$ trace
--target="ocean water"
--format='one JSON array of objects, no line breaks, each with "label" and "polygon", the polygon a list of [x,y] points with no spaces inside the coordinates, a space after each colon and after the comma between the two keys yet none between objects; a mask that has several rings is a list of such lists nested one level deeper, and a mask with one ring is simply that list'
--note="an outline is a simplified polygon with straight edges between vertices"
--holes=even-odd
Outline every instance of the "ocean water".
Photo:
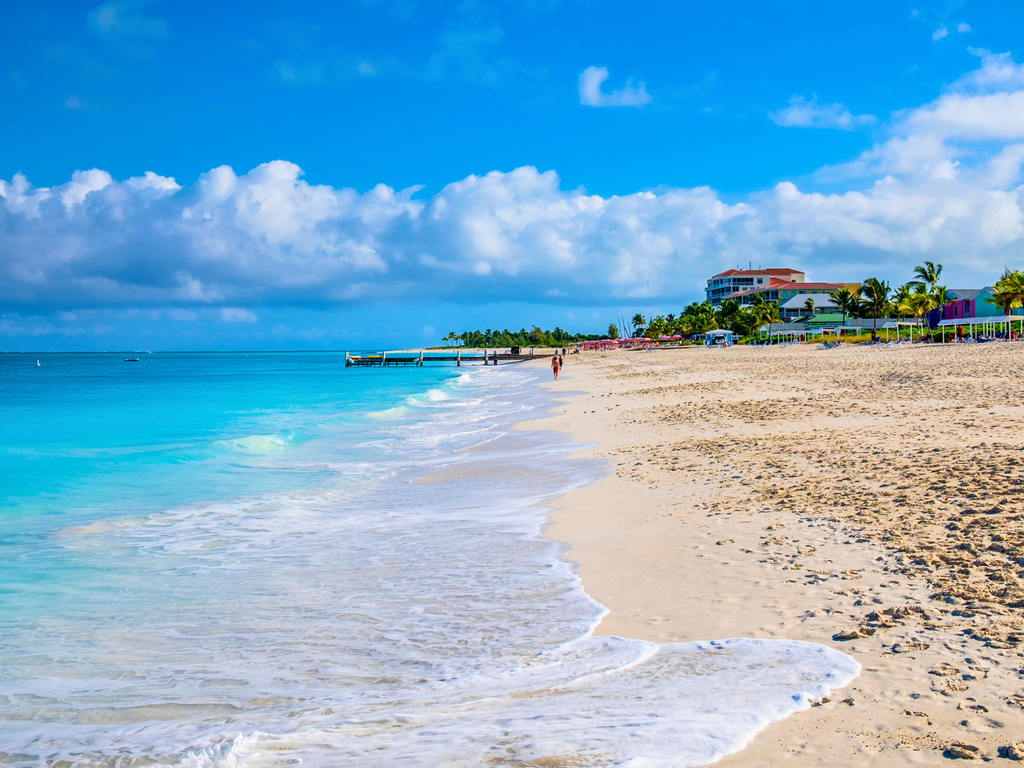
[{"label": "ocean water", "polygon": [[104,355],[0,355],[0,763],[11,766],[163,766],[245,768],[272,766],[472,766],[561,765],[698,766],[742,748],[758,731],[850,681],[860,668],[849,656],[812,643],[739,639],[665,645],[590,634],[606,610],[586,595],[562,544],[543,538],[548,504],[561,492],[593,482],[608,470],[598,461],[570,458],[576,446],[558,432],[512,430],[515,423],[543,416],[554,402],[536,382],[546,371],[528,366],[346,370],[338,354],[145,354],[137,364]]}]

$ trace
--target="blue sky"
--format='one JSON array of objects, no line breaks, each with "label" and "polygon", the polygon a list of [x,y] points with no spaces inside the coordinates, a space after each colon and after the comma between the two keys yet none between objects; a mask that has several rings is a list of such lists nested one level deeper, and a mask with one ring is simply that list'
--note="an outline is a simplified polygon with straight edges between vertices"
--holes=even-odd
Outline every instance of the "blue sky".
[{"label": "blue sky", "polygon": [[396,3],[6,3],[0,42],[0,349],[333,348],[422,343],[454,330],[531,324],[600,332],[616,314],[675,310],[700,297],[706,276],[739,262],[804,268],[811,280],[856,280],[875,275],[902,283],[923,258],[944,262],[949,287],[979,286],[1020,261],[1024,222],[1017,194],[1024,151],[1022,8],[1011,3],[604,3],[598,2]]}]

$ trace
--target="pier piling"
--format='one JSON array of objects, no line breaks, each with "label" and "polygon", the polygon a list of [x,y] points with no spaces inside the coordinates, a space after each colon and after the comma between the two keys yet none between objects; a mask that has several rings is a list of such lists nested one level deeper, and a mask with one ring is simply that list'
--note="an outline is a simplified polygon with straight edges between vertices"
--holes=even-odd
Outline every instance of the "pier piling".
[{"label": "pier piling", "polygon": [[454,352],[443,352],[433,353],[423,350],[406,352],[383,352],[375,354],[359,355],[345,354],[345,367],[404,367],[409,366],[422,367],[428,363],[454,363],[458,367],[462,367],[463,362],[497,366],[502,362],[520,362],[534,359],[534,353],[507,353],[496,350],[481,350],[482,354],[471,354],[463,355],[461,349]]}]

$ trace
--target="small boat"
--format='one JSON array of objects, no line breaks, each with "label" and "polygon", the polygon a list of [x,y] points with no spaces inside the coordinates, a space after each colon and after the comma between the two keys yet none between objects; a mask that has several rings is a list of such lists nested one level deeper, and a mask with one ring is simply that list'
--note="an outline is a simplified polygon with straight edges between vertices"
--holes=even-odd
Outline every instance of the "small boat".
[{"label": "small boat", "polygon": [[38,359],[37,362],[37,366],[38,366],[42,367],[40,366],[40,362]]},{"label": "small boat", "polygon": [[128,362],[137,362],[141,360],[138,358],[133,358],[131,359],[126,359],[123,361]]}]

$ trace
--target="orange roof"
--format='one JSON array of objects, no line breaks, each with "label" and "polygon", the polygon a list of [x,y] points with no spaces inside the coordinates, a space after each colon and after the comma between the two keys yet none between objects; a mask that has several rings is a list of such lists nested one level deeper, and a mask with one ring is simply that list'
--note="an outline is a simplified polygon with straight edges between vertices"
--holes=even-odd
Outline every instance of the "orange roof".
[{"label": "orange roof", "polygon": [[820,288],[824,289],[835,290],[843,287],[844,284],[820,282],[804,282],[802,283],[784,283],[783,286],[788,287],[798,287],[801,289],[811,289]]},{"label": "orange roof", "polygon": [[714,275],[714,277],[730,276],[735,275],[756,275],[760,274],[779,275],[804,274],[802,271],[783,268],[768,268],[760,270],[740,270],[730,269],[718,274]]},{"label": "orange roof", "polygon": [[739,290],[727,295],[726,298],[745,295],[749,293],[762,292],[766,290],[792,289],[807,290],[821,290],[828,291],[837,290],[843,287],[843,284],[838,284],[818,282],[814,283],[806,283],[791,282],[778,280],[773,278],[768,285],[750,287]]}]

